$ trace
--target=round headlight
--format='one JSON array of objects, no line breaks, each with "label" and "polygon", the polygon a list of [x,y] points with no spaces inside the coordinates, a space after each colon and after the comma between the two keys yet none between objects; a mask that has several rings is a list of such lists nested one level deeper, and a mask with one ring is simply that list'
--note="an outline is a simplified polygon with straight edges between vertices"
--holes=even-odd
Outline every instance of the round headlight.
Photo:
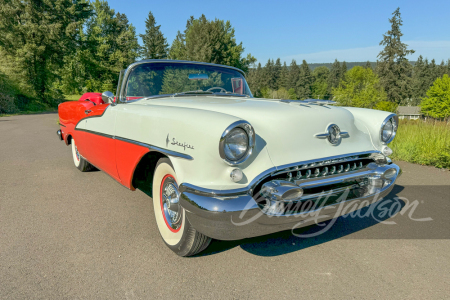
[{"label": "round headlight", "polygon": [[242,158],[246,153],[248,149],[248,136],[246,132],[241,128],[233,128],[225,138],[224,149],[225,155],[229,161],[236,161]]},{"label": "round headlight", "polygon": [[397,117],[396,115],[389,115],[382,124],[380,135],[381,141],[386,144],[392,141],[395,136],[397,129],[398,124]]},{"label": "round headlight", "polygon": [[252,127],[248,122],[244,121],[237,121],[228,127],[222,135],[219,145],[219,153],[222,159],[224,159],[227,163],[231,165],[235,165],[239,164],[243,162],[251,155],[253,147],[254,147],[255,139],[254,131]]}]

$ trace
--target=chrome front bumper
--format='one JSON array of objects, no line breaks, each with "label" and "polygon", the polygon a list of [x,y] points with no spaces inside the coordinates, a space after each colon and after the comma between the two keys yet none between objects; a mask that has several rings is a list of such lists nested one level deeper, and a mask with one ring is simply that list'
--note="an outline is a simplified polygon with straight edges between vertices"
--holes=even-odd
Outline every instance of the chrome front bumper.
[{"label": "chrome front bumper", "polygon": [[[223,191],[219,194],[213,192],[209,193],[202,189],[196,190],[192,188],[181,188],[180,203],[185,210],[186,216],[193,227],[200,232],[209,237],[221,240],[235,240],[263,235],[286,230],[308,226],[338,217],[367,206],[379,201],[391,191],[394,186],[396,180],[401,173],[401,169],[395,164],[377,166],[370,174],[382,174],[389,168],[396,168],[396,176],[390,179],[390,183],[382,187],[369,189],[369,194],[365,194],[361,197],[348,200],[343,197],[340,202],[329,205],[320,205],[321,201],[317,201],[318,205],[311,208],[311,209],[289,214],[272,214],[262,209],[251,195],[247,193],[235,194],[227,194]],[[344,175],[334,177],[334,181],[345,180]],[[366,177],[369,172],[365,171],[356,173]],[[325,203],[326,197],[325,193],[321,202]]]}]

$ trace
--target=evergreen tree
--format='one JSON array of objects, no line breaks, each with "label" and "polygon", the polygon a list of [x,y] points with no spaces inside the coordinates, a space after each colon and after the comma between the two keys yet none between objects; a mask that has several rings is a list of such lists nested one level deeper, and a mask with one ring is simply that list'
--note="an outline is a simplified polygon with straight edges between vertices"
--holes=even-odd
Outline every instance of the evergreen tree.
[{"label": "evergreen tree", "polygon": [[436,64],[435,59],[432,59],[432,60],[429,66],[430,70],[430,77],[431,85],[439,76],[440,78],[440,72],[439,68]]},{"label": "evergreen tree", "polygon": [[154,17],[151,11],[150,11],[147,18],[145,23],[146,27],[145,34],[140,34],[144,44],[142,48],[141,53],[142,58],[147,59],[162,59],[167,58],[168,50],[168,46],[167,41],[160,29],[161,25],[156,26],[156,22]]},{"label": "evergreen tree", "polygon": [[342,71],[341,65],[337,59],[335,59],[335,60],[331,67],[330,73],[328,79],[328,94],[332,94],[332,89],[337,88],[339,85],[340,81],[342,77],[341,73]]},{"label": "evergreen tree", "polygon": [[273,72],[274,80],[273,89],[278,89],[282,86],[280,86],[280,82],[282,67],[280,58],[277,58],[277,59],[273,67]]},{"label": "evergreen tree", "polygon": [[438,77],[442,77],[445,73],[446,75],[447,68],[444,62],[444,60],[442,60],[440,65],[439,66]]},{"label": "evergreen tree", "polygon": [[265,65],[262,69],[262,75],[260,80],[261,88],[266,87],[270,89],[273,84],[272,85],[273,79],[273,61],[270,59],[269,58],[267,62]]},{"label": "evergreen tree", "polygon": [[369,60],[368,62],[367,60],[365,67],[365,68],[370,69],[372,69],[373,71],[372,65]]},{"label": "evergreen tree", "polygon": [[340,76],[341,74],[340,80],[344,80],[345,79],[345,75],[347,71],[347,65],[345,61],[344,60],[341,66],[341,72]]},{"label": "evergreen tree", "polygon": [[329,96],[327,91],[328,87],[327,83],[330,72],[330,70],[325,66],[320,66],[322,67],[318,67],[313,70],[314,82],[312,86],[312,90],[313,98],[318,99],[329,99]]},{"label": "evergreen tree", "polygon": [[287,89],[287,79],[289,72],[289,70],[286,64],[284,61],[283,66],[281,69],[280,76],[278,82],[278,86],[279,88],[283,88]]},{"label": "evergreen tree", "polygon": [[130,24],[126,15],[119,13],[115,13],[114,9],[111,9],[106,1],[102,0],[96,0],[93,4],[95,13],[93,17],[89,18],[86,24],[86,37],[89,48],[85,53],[86,61],[86,79],[85,84],[88,91],[94,91],[101,92],[107,90],[114,90],[117,84],[119,72],[133,62],[134,62],[139,55],[139,46],[134,26]]},{"label": "evergreen tree", "polygon": [[420,55],[413,68],[412,85],[413,86],[411,90],[412,94],[412,98],[411,105],[418,105],[421,101],[421,100],[425,95],[429,87],[427,77],[428,60],[424,61],[422,55]]},{"label": "evergreen tree", "polygon": [[290,91],[291,87],[295,92],[297,96],[298,94],[297,85],[299,80],[300,70],[300,69],[295,60],[292,60],[291,64],[290,65],[289,72],[287,78],[287,84],[288,92],[290,95],[290,97],[292,97],[292,93]]},{"label": "evergreen tree", "polygon": [[242,43],[237,44],[235,37],[235,30],[231,25],[230,21],[225,21],[217,19],[213,21],[207,20],[204,14],[198,19],[190,18],[187,22],[186,29],[182,35],[179,31],[176,39],[173,43],[169,53],[171,59],[183,59],[221,64],[232,66],[239,68],[246,72],[251,64],[257,60],[250,54],[245,57],[241,57],[244,51]]},{"label": "evergreen tree", "polygon": [[257,96],[257,97],[261,97],[261,95],[260,91],[263,86],[262,87],[262,82],[264,74],[263,67],[262,69],[261,63],[258,63],[258,64],[255,75],[255,92]]},{"label": "evergreen tree", "polygon": [[35,96],[48,104],[54,96],[52,85],[57,76],[57,70],[63,66],[64,56],[69,55],[75,52],[80,43],[80,34],[83,22],[91,15],[92,11],[88,1],[56,0],[24,1],[18,0],[1,0],[0,5],[0,46],[6,55],[10,56],[15,61],[15,69],[31,87]]},{"label": "evergreen tree", "polygon": [[268,87],[268,88],[272,90],[276,90],[277,89],[275,65],[273,60],[269,59],[264,68],[265,73],[264,71],[263,85]]},{"label": "evergreen tree", "polygon": [[378,55],[379,61],[377,65],[377,72],[380,78],[380,82],[387,94],[387,100],[398,104],[402,102],[407,101],[410,97],[411,93],[410,89],[411,81],[408,75],[411,71],[412,67],[406,56],[415,52],[412,50],[408,50],[407,45],[401,42],[402,35],[400,28],[403,25],[399,8],[397,8],[393,14],[393,17],[389,21],[391,24],[391,29],[385,34],[383,40],[379,43],[385,47]]},{"label": "evergreen tree", "polygon": [[297,83],[297,92],[299,96],[299,99],[307,99],[311,97],[312,95],[313,75],[312,77],[311,71],[306,61],[304,59],[300,68],[299,79]]},{"label": "evergreen tree", "polygon": [[172,59],[185,60],[186,58],[185,40],[184,37],[185,35],[178,31],[175,40],[173,41],[169,51],[169,58]]}]

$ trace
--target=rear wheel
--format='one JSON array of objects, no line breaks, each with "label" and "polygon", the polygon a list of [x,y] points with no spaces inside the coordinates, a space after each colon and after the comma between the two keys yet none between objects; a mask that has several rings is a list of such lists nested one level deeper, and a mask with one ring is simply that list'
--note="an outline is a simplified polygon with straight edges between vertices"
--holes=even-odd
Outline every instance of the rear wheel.
[{"label": "rear wheel", "polygon": [[85,172],[95,169],[95,167],[82,157],[78,151],[75,141],[76,140],[72,138],[71,140],[72,150],[73,160],[75,165],[80,171]]},{"label": "rear wheel", "polygon": [[179,203],[179,199],[180,195],[178,187],[176,175],[172,165],[168,158],[161,158],[156,165],[153,181],[153,200],[155,217],[160,234],[166,245],[173,251],[180,256],[192,256],[206,249],[212,239],[207,237],[196,230],[192,227],[185,215],[185,211]]}]

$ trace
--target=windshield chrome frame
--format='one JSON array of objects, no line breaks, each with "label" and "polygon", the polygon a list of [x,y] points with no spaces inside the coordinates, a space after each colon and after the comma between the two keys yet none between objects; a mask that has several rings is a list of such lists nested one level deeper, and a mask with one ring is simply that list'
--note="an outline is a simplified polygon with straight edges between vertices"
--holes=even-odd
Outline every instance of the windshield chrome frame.
[{"label": "windshield chrome frame", "polygon": [[[126,69],[121,81],[119,84],[121,85],[120,90],[120,94],[117,95],[117,103],[127,103],[130,101],[126,101],[126,96],[123,94],[126,89],[129,77],[134,68],[142,64],[153,63],[176,63],[193,64],[209,66],[221,67],[231,69],[237,71],[242,74],[245,80],[246,75],[244,71],[235,67],[217,64],[201,62],[191,61],[180,60],[158,59],[149,59],[147,60],[143,60],[133,63]],[[253,94],[249,88],[250,96],[248,97],[253,98]],[[151,96],[144,98],[150,98]],[[157,96],[156,94],[152,96]],[[248,87],[248,82],[247,85]],[[169,94],[172,95],[174,94]]]}]

